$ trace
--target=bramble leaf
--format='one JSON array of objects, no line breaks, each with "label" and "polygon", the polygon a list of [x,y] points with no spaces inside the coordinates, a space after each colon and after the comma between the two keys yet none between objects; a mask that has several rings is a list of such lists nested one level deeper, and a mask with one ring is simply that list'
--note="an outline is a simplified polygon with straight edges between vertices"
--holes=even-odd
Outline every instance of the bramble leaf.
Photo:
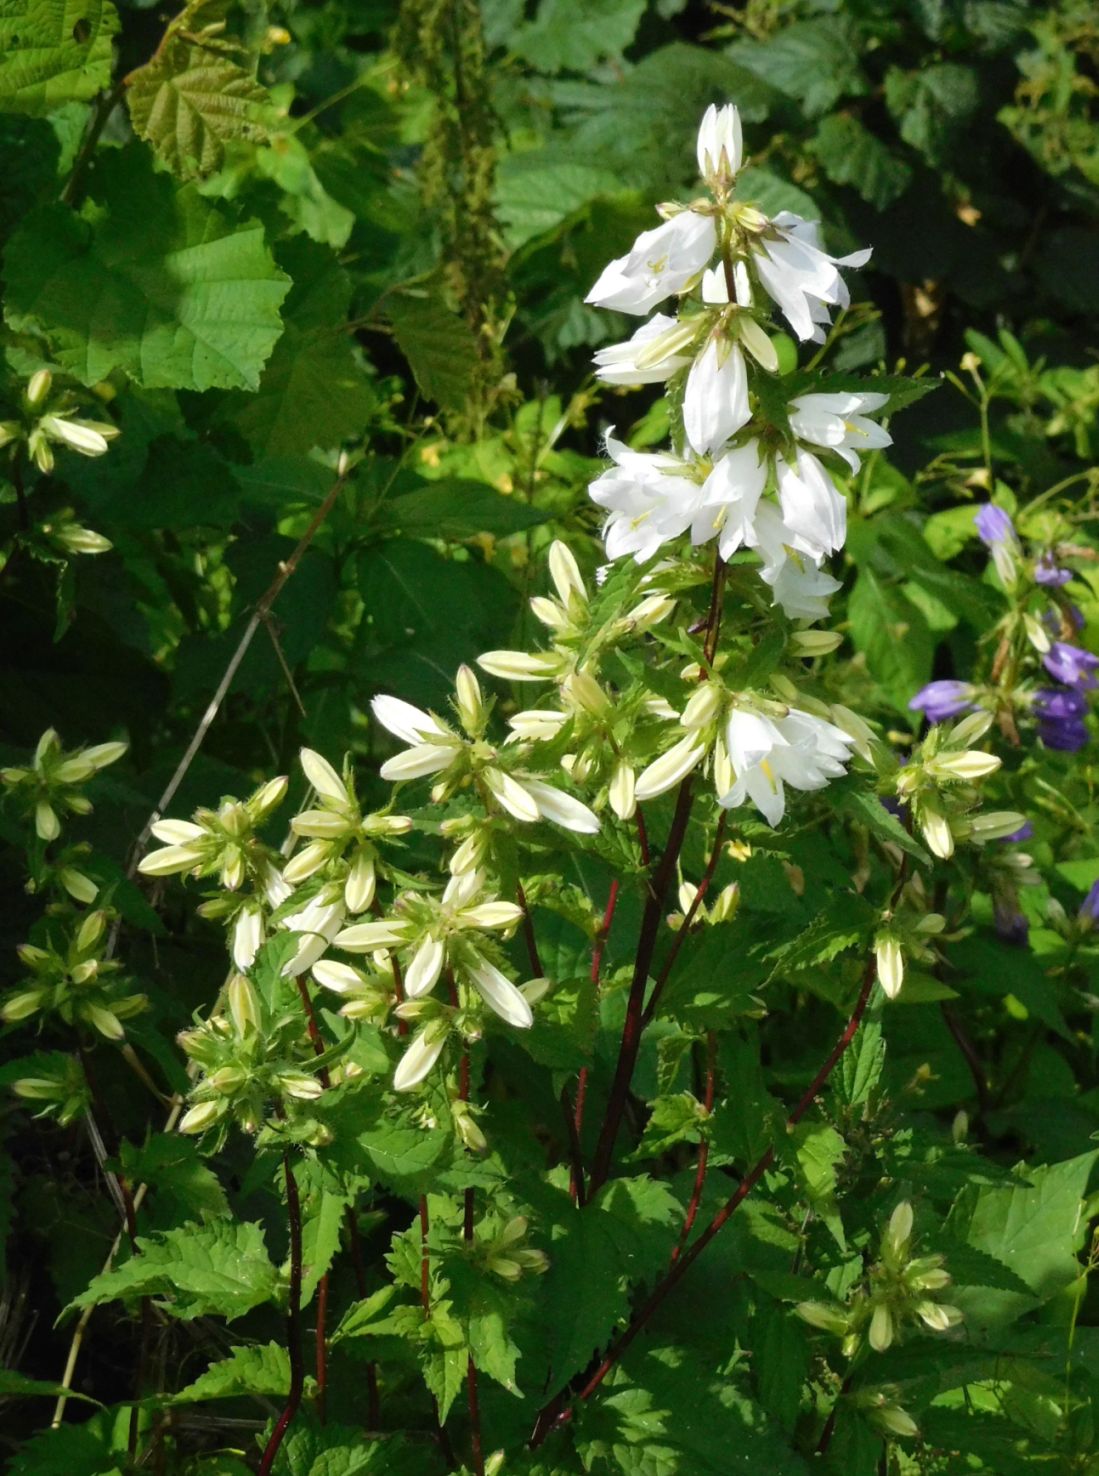
[{"label": "bramble leaf", "polygon": [[0,0],[0,111],[41,115],[69,102],[88,100],[109,84],[113,51],[113,38],[119,30],[119,17],[111,0]]}]

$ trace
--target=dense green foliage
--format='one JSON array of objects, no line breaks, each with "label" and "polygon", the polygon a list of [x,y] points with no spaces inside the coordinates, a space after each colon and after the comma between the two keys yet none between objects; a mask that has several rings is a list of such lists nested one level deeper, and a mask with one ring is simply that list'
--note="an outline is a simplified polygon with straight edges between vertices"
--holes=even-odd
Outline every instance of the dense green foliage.
[{"label": "dense green foliage", "polygon": [[[277,1476],[623,1473],[1099,1473],[1097,947],[1099,792],[1094,713],[1075,752],[1042,743],[1033,702],[1050,636],[1099,649],[1099,375],[1091,330],[1099,303],[1099,22],[1083,0],[750,0],[742,6],[655,0],[192,1],[171,20],[141,0],[0,0],[0,561],[0,882],[0,1233],[0,1458],[14,1476],[235,1476],[257,1467],[290,1388],[296,1339],[311,1371],[273,1468]],[[313,988],[325,1057],[315,1058],[287,966],[292,922],[259,950],[248,989],[226,985],[224,858],[200,885],[139,875],[153,810],[178,818],[238,795],[257,868],[289,853],[286,816],[311,804],[298,750],[349,760],[365,812],[389,802],[377,769],[395,745],[369,714],[379,692],[449,715],[456,669],[490,648],[534,647],[551,541],[571,547],[590,588],[603,557],[587,485],[603,469],[602,432],[634,423],[631,445],[655,449],[679,423],[675,392],[615,390],[591,377],[591,352],[636,326],[582,300],[605,265],[653,223],[653,201],[693,197],[695,130],[707,103],[737,102],[753,162],[737,183],[744,199],[824,220],[833,252],[875,247],[824,347],[801,349],[801,368],[882,381],[896,444],[846,479],[850,525],[830,624],[844,644],[795,664],[806,691],[870,724],[876,758],[818,795],[798,794],[774,831],[752,810],[695,809],[660,916],[658,988],[607,1181],[579,1208],[569,1168],[591,1163],[607,1105],[654,868],[631,826],[501,842],[495,865],[533,930],[499,944],[499,960],[552,981],[528,1034],[492,1027],[413,1097],[387,1089],[402,1044],[366,991],[358,1016]],[[879,803],[932,753],[910,699],[932,678],[972,681],[996,722],[985,744],[1002,762],[981,801],[1028,818],[1032,839],[930,856],[923,832]],[[698,658],[711,585],[684,561],[672,579],[678,607],[649,660],[616,656],[622,745],[648,739],[638,691],[681,705],[680,667]],[[263,1048],[226,1117],[178,1122],[198,1074],[224,1067],[211,1015]],[[751,1192],[589,1395],[591,1375],[679,1253],[758,1168]],[[388,887],[433,886],[442,813],[411,787],[396,802],[416,830],[388,856]],[[805,1094],[894,939],[908,961],[898,999],[875,987],[852,1042],[818,1093]],[[729,658],[744,688],[791,669],[788,620],[769,641],[749,622]],[[989,498],[1015,518],[1017,581],[994,570],[973,521]],[[592,598],[605,614],[638,594],[631,564]],[[657,857],[678,811],[666,794],[644,807]],[[489,680],[503,716],[536,704],[529,687]],[[287,1196],[300,1195],[304,1275],[295,1285]],[[580,1072],[588,1094],[578,1145],[568,1132]],[[1034,581],[1042,557],[1072,572],[1059,589]],[[287,806],[260,786],[291,775]]]}]

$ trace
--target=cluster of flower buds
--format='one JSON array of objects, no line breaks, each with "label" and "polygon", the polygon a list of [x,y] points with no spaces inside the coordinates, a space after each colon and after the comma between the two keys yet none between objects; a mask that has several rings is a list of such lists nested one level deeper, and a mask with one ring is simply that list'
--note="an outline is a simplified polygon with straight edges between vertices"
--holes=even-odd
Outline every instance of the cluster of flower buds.
[{"label": "cluster of flower buds", "polygon": [[62,817],[67,814],[86,815],[92,811],[92,805],[80,788],[99,771],[118,761],[127,752],[126,742],[109,742],[64,752],[58,733],[52,728],[41,734],[30,767],[7,767],[0,770],[0,780],[33,817],[36,834],[42,841],[51,842],[60,837]]},{"label": "cluster of flower buds", "polygon": [[128,993],[120,964],[106,957],[109,914],[101,908],[86,915],[74,932],[61,945],[22,944],[18,955],[32,977],[7,998],[0,1010],[0,1018],[9,1023],[36,1016],[55,1017],[68,1025],[86,1025],[112,1042],[124,1039],[123,1021],[143,1011],[148,1006],[145,994]]},{"label": "cluster of flower buds", "polygon": [[138,865],[144,875],[161,876],[184,873],[197,877],[218,876],[220,886],[234,893],[248,880],[259,887],[268,884],[272,863],[270,850],[258,837],[257,830],[284,799],[289,783],[284,775],[264,783],[244,802],[230,797],[223,798],[217,810],[198,809],[191,820],[159,820],[151,826],[152,834],[165,845],[160,849],[148,853]]},{"label": "cluster of flower buds", "polygon": [[17,1077],[11,1081],[11,1089],[17,1097],[36,1106],[35,1116],[53,1118],[63,1127],[81,1118],[90,1106],[91,1094],[81,1063],[77,1056],[58,1051],[37,1053],[32,1059],[19,1063],[23,1067],[33,1067],[33,1074]]},{"label": "cluster of flower buds", "polygon": [[530,1227],[526,1217],[519,1215],[511,1218],[494,1234],[487,1233],[484,1225],[479,1226],[470,1253],[490,1273],[508,1282],[517,1282],[526,1273],[541,1275],[548,1269],[549,1261],[544,1251],[523,1245]]},{"label": "cluster of flower buds", "polygon": [[931,852],[941,859],[950,859],[959,839],[981,844],[1005,838],[1023,826],[1026,817],[1014,811],[976,813],[980,797],[977,785],[999,770],[1002,761],[998,756],[970,747],[987,733],[993,719],[990,713],[973,713],[951,728],[934,724],[903,767],[898,769],[892,781],[893,793],[908,807]]},{"label": "cluster of flower buds", "polygon": [[54,446],[60,446],[87,457],[97,457],[106,453],[111,440],[118,436],[120,430],[112,423],[78,418],[73,413],[77,408],[76,396],[67,389],[56,390],[52,372],[43,368],[31,376],[22,395],[20,419],[0,421],[0,447],[8,446],[16,450],[25,445],[27,453],[42,473],[47,475],[55,468]]},{"label": "cluster of flower buds", "polygon": [[942,1255],[912,1256],[913,1210],[909,1200],[897,1204],[881,1237],[879,1260],[871,1267],[866,1281],[857,1285],[846,1303],[802,1302],[795,1309],[805,1322],[841,1338],[843,1355],[852,1359],[867,1343],[874,1352],[884,1352],[903,1337],[906,1326],[944,1333],[962,1321],[961,1310],[936,1298],[951,1283]]},{"label": "cluster of flower buds", "polygon": [[263,1126],[274,1103],[283,1120],[291,1119],[303,1104],[314,1103],[324,1089],[317,1073],[318,1063],[298,1000],[288,996],[283,1006],[273,1009],[244,974],[234,974],[225,989],[226,1009],[179,1036],[180,1046],[200,1071],[199,1081],[190,1094],[191,1105],[180,1121],[180,1131],[195,1134],[217,1128],[222,1133],[230,1120],[253,1135]]}]

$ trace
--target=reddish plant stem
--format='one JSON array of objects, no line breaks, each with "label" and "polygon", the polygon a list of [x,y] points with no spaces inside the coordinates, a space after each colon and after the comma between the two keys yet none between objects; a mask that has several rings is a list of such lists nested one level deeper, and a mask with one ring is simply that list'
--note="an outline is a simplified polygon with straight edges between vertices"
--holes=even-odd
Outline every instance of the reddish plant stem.
[{"label": "reddish plant stem", "polygon": [[290,1272],[288,1294],[287,1344],[290,1363],[290,1386],[285,1407],[280,1415],[265,1449],[258,1470],[258,1476],[268,1476],[286,1434],[300,1406],[304,1385],[304,1364],[302,1348],[301,1308],[302,1273],[302,1232],[301,1207],[297,1184],[292,1168],[289,1149],[284,1149],[283,1159],[290,1238]]},{"label": "reddish plant stem", "polygon": [[637,1057],[642,1033],[644,997],[666,899],[686,834],[692,806],[692,774],[681,782],[665,849],[652,882],[639,931],[635,965],[616,1067],[606,1110],[589,1177],[589,1196],[593,1196],[607,1179]]},{"label": "reddish plant stem", "polygon": [[560,1099],[566,1131],[570,1164],[570,1195],[577,1207],[582,1207],[586,1199],[582,1154],[576,1120],[577,1110],[572,1101],[567,1085],[562,1088]]},{"label": "reddish plant stem", "polygon": [[533,977],[538,978],[544,977],[532,918],[525,893],[521,883],[517,883],[517,900],[522,912],[522,927]]},{"label": "reddish plant stem", "polygon": [[315,1360],[317,1387],[315,1404],[319,1420],[322,1425],[326,1423],[327,1352],[326,1333],[328,1295],[329,1291],[329,1277],[327,1273],[319,1280],[317,1292],[315,1335]]},{"label": "reddish plant stem", "polygon": [[[721,1230],[774,1162],[775,1152],[771,1146],[751,1168],[730,1197],[714,1216],[704,1230],[670,1267],[623,1332],[612,1344],[602,1361],[577,1396],[577,1402],[586,1401],[596,1390],[705,1248]],[[805,1114],[849,1046],[861,1023],[876,979],[876,961],[872,957],[865,969],[859,996],[843,1031],[810,1085],[787,1119],[787,1128],[795,1126]],[[572,1419],[573,1409],[564,1411],[553,1421],[537,1428],[531,1444],[540,1444],[551,1429]]]},{"label": "reddish plant stem", "polygon": [[638,805],[635,814],[635,818],[642,863],[646,868],[651,864],[651,857],[646,826],[642,808]]},{"label": "reddish plant stem", "polygon": [[[579,1072],[575,1107],[570,1135],[574,1165],[570,1178],[570,1192],[576,1204],[582,1204],[584,1200],[582,1161],[579,1137],[583,1122],[590,1068],[583,1066]],[[590,977],[592,984],[598,987],[604,951],[616,910],[620,884],[615,878],[611,883],[602,922],[594,940]]]},{"label": "reddish plant stem", "polygon": [[679,931],[675,937],[667,958],[657,978],[642,1017],[642,1027],[647,1027],[654,1017],[661,996],[676,961],[689,935],[690,930],[710,886],[719,858],[729,812],[722,810],[715,833],[714,841],[704,874]]},{"label": "reddish plant stem", "polygon": [[[672,1251],[671,1260],[673,1264],[678,1260],[696,1220],[707,1175],[710,1144],[708,1139],[704,1138],[700,1144],[695,1180],[683,1225],[677,1242]],[[714,1032],[710,1030],[707,1034],[707,1055],[704,1102],[707,1118],[712,1114],[715,1095],[716,1061],[716,1040]]]}]

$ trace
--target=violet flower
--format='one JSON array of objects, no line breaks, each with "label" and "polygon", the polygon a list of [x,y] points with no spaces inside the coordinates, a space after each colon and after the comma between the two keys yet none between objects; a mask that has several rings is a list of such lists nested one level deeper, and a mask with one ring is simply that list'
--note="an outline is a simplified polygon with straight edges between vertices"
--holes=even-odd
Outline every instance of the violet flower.
[{"label": "violet flower", "polygon": [[1033,708],[1038,718],[1039,737],[1046,747],[1075,753],[1085,747],[1088,741],[1088,735],[1084,720],[1087,710],[1087,701],[1079,691],[1069,689],[1045,689],[1036,693],[1033,700]]},{"label": "violet flower", "polygon": [[1051,554],[1045,553],[1036,562],[1034,573],[1035,580],[1040,585],[1048,587],[1060,587],[1068,583],[1073,577],[1072,571],[1060,567],[1055,563]]},{"label": "violet flower", "polygon": [[975,689],[971,683],[958,680],[944,679],[933,681],[925,685],[908,704],[911,710],[924,712],[930,723],[937,723],[977,709],[974,701]]},{"label": "violet flower", "polygon": [[1099,667],[1099,657],[1089,651],[1065,642],[1055,641],[1048,652],[1042,657],[1043,664],[1050,675],[1067,686],[1081,690],[1093,689],[1099,684],[1092,673]]}]

